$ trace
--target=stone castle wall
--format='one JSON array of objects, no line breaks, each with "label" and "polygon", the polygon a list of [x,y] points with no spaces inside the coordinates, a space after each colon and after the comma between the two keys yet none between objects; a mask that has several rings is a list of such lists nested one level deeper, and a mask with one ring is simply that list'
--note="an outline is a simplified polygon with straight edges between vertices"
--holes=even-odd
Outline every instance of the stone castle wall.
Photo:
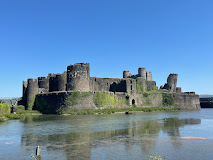
[{"label": "stone castle wall", "polygon": [[[90,77],[90,72],[89,63],[79,63],[67,66],[67,71],[62,74],[50,74],[46,77],[40,77],[36,80],[30,79],[29,78],[27,82],[23,81],[23,94],[22,101],[27,109],[32,109],[33,98],[37,97],[36,98],[37,110],[38,108],[38,104],[44,104],[43,101],[48,106],[43,108],[45,111],[50,110],[51,113],[55,113],[56,110],[65,108],[68,109],[92,109],[96,108],[93,101],[93,96],[97,91],[108,92],[112,95],[116,95],[116,98],[120,99],[118,107],[129,107],[133,105],[136,105],[140,107],[158,107],[163,105],[164,97],[162,96],[162,92],[167,93],[174,93],[173,96],[177,106],[181,109],[200,109],[200,104],[199,97],[193,92],[182,93],[181,88],[176,86],[177,84],[177,74],[170,74],[167,79],[167,83],[159,90],[157,89],[156,82],[152,80],[152,73],[148,71],[142,67],[138,68],[138,74],[133,75],[127,70],[123,71],[123,78],[110,78]],[[75,103],[69,105],[65,104],[65,100],[69,97],[72,91],[78,91],[80,95],[89,92],[94,92],[87,97],[83,97],[79,96]],[[124,104],[123,101],[124,100],[129,103]],[[114,100],[112,103],[115,104]]]}]

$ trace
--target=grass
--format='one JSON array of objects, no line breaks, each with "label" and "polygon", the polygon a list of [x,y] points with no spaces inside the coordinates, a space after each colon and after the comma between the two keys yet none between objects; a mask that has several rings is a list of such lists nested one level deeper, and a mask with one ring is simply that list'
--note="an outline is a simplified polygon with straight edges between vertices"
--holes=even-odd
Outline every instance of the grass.
[{"label": "grass", "polygon": [[23,110],[16,113],[20,114],[41,114],[39,111],[35,110]]},{"label": "grass", "polygon": [[0,114],[9,114],[11,112],[11,108],[10,105],[6,104],[7,103],[3,103],[1,104],[0,105]]},{"label": "grass", "polygon": [[1,114],[0,117],[0,122],[3,122],[8,120],[12,120],[24,118],[24,115],[22,114]]},{"label": "grass", "polygon": [[62,114],[79,115],[85,115],[102,114],[112,114],[118,112],[133,112],[135,111],[140,112],[144,112],[161,111],[168,111],[179,110],[178,108],[166,107],[148,107],[144,108],[140,107],[131,107],[127,108],[113,108],[105,109],[83,110],[70,110],[62,111]]}]

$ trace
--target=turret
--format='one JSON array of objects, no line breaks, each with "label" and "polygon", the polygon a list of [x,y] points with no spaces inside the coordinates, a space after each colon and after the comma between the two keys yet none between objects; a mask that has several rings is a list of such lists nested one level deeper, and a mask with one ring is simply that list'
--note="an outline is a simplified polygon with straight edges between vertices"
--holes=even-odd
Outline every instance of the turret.
[{"label": "turret", "polygon": [[38,77],[38,87],[41,88],[45,89],[49,89],[49,77],[45,78],[47,77]]},{"label": "turret", "polygon": [[55,91],[55,74],[48,74],[49,80],[49,92]]},{"label": "turret", "polygon": [[67,68],[67,91],[75,90],[84,91],[89,91],[89,84],[90,74],[89,63],[76,63],[78,64],[70,65]]},{"label": "turret", "polygon": [[152,81],[152,73],[150,71],[146,71],[146,80],[148,81]]},{"label": "turret", "polygon": [[65,91],[66,88],[65,83],[65,79],[63,75],[61,74],[56,74],[55,81],[55,91]]},{"label": "turret", "polygon": [[142,77],[142,78],[146,79],[146,68],[142,67],[138,68],[138,77]]},{"label": "turret", "polygon": [[131,75],[130,74],[128,70],[124,70],[123,73],[123,78],[127,78]]},{"label": "turret", "polygon": [[38,92],[38,83],[36,79],[35,80],[31,79],[28,79],[27,83],[27,87],[26,92],[27,93],[26,96],[26,103],[27,101],[26,109],[31,110],[32,110],[33,105],[34,101],[34,97]]}]

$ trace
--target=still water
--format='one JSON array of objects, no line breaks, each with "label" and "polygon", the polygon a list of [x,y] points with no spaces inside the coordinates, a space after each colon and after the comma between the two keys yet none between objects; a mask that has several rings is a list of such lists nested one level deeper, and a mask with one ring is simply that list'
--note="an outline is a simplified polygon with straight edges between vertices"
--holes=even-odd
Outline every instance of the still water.
[{"label": "still water", "polygon": [[199,111],[184,111],[162,112],[140,113],[136,113],[128,115],[123,114],[101,115],[69,116],[50,115],[28,116],[22,120],[13,120],[6,122],[0,124],[0,159],[7,159],[28,160],[32,159],[30,155],[35,153],[36,146],[40,145],[42,149],[42,160],[65,160],[69,159],[76,160],[84,159],[101,160],[147,160],[151,156],[157,156],[166,157],[166,160],[187,160],[191,159],[196,160],[213,160],[213,109],[202,109]]}]

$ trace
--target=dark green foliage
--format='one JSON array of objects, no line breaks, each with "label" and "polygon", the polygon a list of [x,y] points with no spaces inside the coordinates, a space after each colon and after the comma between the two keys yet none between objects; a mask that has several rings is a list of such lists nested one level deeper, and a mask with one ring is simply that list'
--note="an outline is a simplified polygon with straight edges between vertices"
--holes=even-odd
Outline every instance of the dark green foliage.
[{"label": "dark green foliage", "polygon": [[34,109],[41,111],[43,113],[48,113],[47,108],[46,110],[47,103],[45,99],[46,98],[40,97],[40,102],[37,97],[36,99],[35,102],[35,108]]},{"label": "dark green foliage", "polygon": [[162,93],[163,101],[162,99],[162,104],[165,106],[174,106],[175,105],[175,101],[173,93]]},{"label": "dark green foliage", "polygon": [[149,93],[148,92],[144,92],[143,95],[144,99],[145,98],[149,96]]},{"label": "dark green foliage", "polygon": [[3,104],[0,104],[0,114],[9,114],[11,111],[11,106],[5,103],[1,103]]}]

